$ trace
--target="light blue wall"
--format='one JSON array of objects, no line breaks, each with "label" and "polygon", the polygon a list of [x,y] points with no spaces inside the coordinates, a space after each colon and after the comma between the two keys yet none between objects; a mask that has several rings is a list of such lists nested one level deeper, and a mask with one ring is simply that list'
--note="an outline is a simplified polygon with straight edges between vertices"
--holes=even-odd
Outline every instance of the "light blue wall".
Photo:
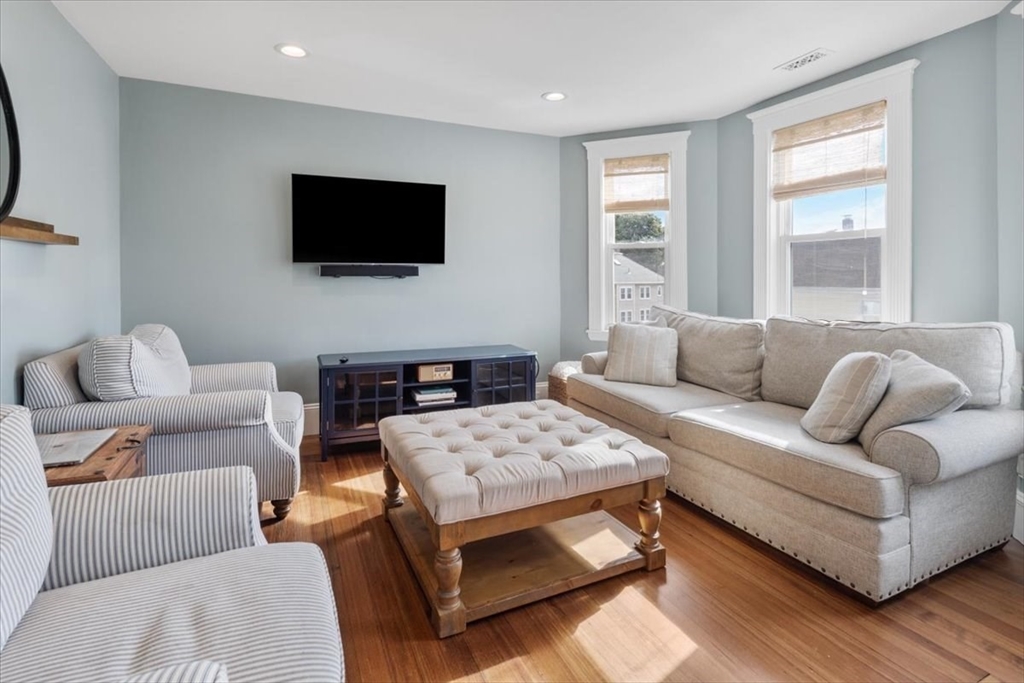
[{"label": "light blue wall", "polygon": [[688,305],[690,309],[712,314],[716,313],[718,305],[717,256],[718,246],[717,223],[718,219],[717,172],[717,121],[701,121],[690,123],[632,129],[561,138],[561,279],[562,293],[561,354],[563,359],[577,359],[584,353],[604,348],[604,342],[590,342],[585,334],[588,325],[587,236],[587,163],[584,142],[597,140],[689,130],[690,134],[687,144],[687,169]]},{"label": "light blue wall", "polygon": [[[124,327],[151,320],[166,323],[178,332],[191,363],[263,359],[277,363],[281,388],[301,392],[306,402],[317,401],[317,354],[510,342],[538,351],[543,373],[559,356],[559,143],[558,139],[324,107],[123,78],[121,88],[122,244],[122,312]],[[296,172],[447,184],[447,252],[444,266],[422,266],[420,277],[398,280],[318,278],[315,266],[291,264],[290,174]],[[388,239],[388,209],[380,206],[380,223],[365,227]]]},{"label": "light blue wall", "polygon": [[996,207],[996,18],[991,18],[911,47],[771,99],[719,120],[719,253],[718,274],[720,314],[740,317],[752,315],[752,177],[753,133],[745,114],[912,58],[922,61],[914,76],[913,119],[913,318],[922,321],[971,321],[1000,319],[998,262],[999,236]]},{"label": "light blue wall", "polygon": [[999,296],[999,318],[1013,324],[1018,348],[1024,347],[1024,20],[1019,16],[1009,14],[1012,3],[997,18],[996,61],[997,195],[998,206]]},{"label": "light blue wall", "polygon": [[0,5],[0,58],[9,84],[19,128],[22,153],[22,175],[20,193],[12,215],[54,224],[57,231],[80,236],[80,246],[51,246],[0,240],[0,402],[21,402],[20,368],[26,361],[101,334],[115,334],[120,331],[119,236],[118,78],[49,2],[17,2],[5,0]]}]

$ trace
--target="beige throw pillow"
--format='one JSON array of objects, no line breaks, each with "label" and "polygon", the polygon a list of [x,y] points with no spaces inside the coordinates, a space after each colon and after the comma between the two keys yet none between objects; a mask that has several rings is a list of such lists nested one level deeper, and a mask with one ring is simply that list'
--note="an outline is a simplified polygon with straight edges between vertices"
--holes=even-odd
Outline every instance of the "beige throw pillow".
[{"label": "beige throw pillow", "polygon": [[627,382],[659,386],[676,386],[676,363],[678,343],[678,335],[674,329],[656,325],[642,325],[616,324],[609,329],[608,360],[604,374],[605,380]]},{"label": "beige throw pillow", "polygon": [[817,440],[828,443],[844,443],[856,437],[881,401],[889,383],[891,371],[891,359],[883,354],[871,352],[857,352],[846,355],[836,363],[826,377],[816,399],[800,421],[801,427]]},{"label": "beige throw pillow", "polygon": [[953,412],[965,404],[972,394],[967,386],[955,375],[926,361],[905,349],[892,352],[891,374],[888,388],[882,400],[857,437],[867,453],[871,454],[873,442],[881,432],[899,425],[936,418]]}]

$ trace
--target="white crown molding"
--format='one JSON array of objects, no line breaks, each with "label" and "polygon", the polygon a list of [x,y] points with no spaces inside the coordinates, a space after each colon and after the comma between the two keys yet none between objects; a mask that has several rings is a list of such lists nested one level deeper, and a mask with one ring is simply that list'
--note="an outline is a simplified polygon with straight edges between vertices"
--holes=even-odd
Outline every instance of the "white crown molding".
[{"label": "white crown molding", "polygon": [[857,89],[876,82],[890,79],[894,76],[905,74],[911,75],[921,61],[912,59],[889,67],[807,94],[748,114],[748,118],[753,121],[772,116],[793,108],[802,108],[815,101],[828,98],[832,98],[844,92]]}]

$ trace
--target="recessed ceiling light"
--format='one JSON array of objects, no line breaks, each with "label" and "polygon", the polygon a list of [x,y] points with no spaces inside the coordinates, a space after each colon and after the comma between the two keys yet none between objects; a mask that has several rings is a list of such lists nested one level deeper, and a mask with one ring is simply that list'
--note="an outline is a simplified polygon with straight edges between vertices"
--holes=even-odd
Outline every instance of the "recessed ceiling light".
[{"label": "recessed ceiling light", "polygon": [[542,99],[553,102],[561,101],[566,99],[566,95],[561,92],[554,91],[552,92],[546,92],[541,95]]},{"label": "recessed ceiling light", "polygon": [[285,43],[282,43],[275,46],[275,50],[276,50],[283,55],[293,58],[302,58],[307,56],[307,51],[303,48],[297,45]]}]

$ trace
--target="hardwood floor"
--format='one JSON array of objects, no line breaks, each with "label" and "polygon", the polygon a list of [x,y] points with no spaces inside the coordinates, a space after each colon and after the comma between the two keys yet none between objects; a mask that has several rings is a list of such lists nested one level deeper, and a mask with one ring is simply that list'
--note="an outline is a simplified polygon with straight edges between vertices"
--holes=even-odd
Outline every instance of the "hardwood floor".
[{"label": "hardwood floor", "polygon": [[[307,439],[304,445],[302,489],[287,520],[264,526],[268,541],[311,541],[323,548],[332,577],[344,645],[348,681],[484,680],[617,681],[954,681],[1020,683],[1024,678],[1024,548],[1015,540],[877,608],[863,604],[795,562],[672,496],[665,500],[661,540],[669,550],[666,571],[637,571],[474,623],[461,635],[438,641],[430,627],[425,600],[393,534],[380,514],[384,485],[376,446],[320,463],[317,444]],[[617,518],[637,530],[636,510],[630,507],[613,511]]]}]

